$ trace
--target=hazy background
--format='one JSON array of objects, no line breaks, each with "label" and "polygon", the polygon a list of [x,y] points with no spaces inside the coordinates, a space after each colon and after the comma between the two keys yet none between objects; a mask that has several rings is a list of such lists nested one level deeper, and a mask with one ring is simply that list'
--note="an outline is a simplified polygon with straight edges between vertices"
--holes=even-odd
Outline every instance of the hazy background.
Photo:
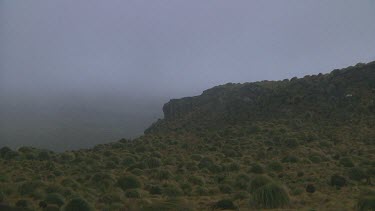
[{"label": "hazy background", "polygon": [[203,90],[222,83],[280,79],[328,71],[362,62],[375,61],[375,1],[367,0],[358,1],[346,0],[319,1],[313,0],[253,1],[243,0],[172,0],[63,0],[0,0],[0,147],[6,145],[13,147],[29,145],[57,150],[74,149],[92,146],[96,144],[114,141],[123,137],[134,137],[141,134],[145,128],[162,115],[161,108],[168,99],[201,94]]}]

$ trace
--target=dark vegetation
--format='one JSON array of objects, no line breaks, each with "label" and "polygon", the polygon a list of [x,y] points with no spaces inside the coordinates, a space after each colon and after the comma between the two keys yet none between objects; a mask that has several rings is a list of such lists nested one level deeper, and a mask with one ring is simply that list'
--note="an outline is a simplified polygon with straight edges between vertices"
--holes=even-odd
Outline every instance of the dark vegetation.
[{"label": "dark vegetation", "polygon": [[98,145],[91,149],[58,153],[23,146],[16,151],[6,147],[0,148],[0,210],[141,210],[210,210],[214,209],[241,210],[254,210],[274,208],[289,210],[375,210],[375,194],[373,183],[375,168],[375,62],[333,71],[329,74],[320,74],[297,79],[239,84],[227,84],[205,91],[201,96],[172,100],[164,106],[165,119],[158,121],[145,131],[145,135],[133,140],[124,139],[110,144]]}]

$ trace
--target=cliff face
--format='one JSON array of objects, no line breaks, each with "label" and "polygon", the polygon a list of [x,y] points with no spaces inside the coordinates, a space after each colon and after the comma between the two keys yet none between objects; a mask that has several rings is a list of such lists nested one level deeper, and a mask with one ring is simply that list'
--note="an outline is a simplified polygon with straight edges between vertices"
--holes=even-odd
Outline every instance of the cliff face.
[{"label": "cliff face", "polygon": [[321,74],[303,77],[303,78],[279,81],[265,81],[252,83],[236,84],[230,83],[212,88],[205,91],[199,96],[174,99],[164,105],[163,110],[165,118],[152,127],[162,124],[168,124],[168,122],[175,122],[172,124],[187,122],[198,124],[203,122],[207,125],[222,124],[228,124],[228,120],[237,122],[246,121],[253,121],[276,118],[298,118],[303,119],[307,117],[317,120],[324,118],[330,118],[343,120],[348,119],[352,116],[372,115],[375,110],[375,62],[365,64],[360,64],[339,70],[335,70],[328,74]]},{"label": "cliff face", "polygon": [[171,119],[175,119],[183,116],[193,111],[194,105],[194,101],[193,97],[187,97],[189,98],[177,99],[173,99],[171,100],[163,106],[163,110],[165,119],[169,120]]}]

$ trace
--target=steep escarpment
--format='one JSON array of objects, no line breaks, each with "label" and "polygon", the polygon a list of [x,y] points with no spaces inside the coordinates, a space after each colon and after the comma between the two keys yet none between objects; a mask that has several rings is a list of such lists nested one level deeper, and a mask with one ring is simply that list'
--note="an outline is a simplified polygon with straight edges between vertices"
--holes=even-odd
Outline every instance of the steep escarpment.
[{"label": "steep escarpment", "polygon": [[203,121],[207,124],[216,125],[222,125],[231,122],[256,121],[270,119],[293,118],[299,118],[305,121],[317,121],[328,118],[334,121],[346,121],[368,115],[373,115],[375,107],[375,63],[359,64],[347,68],[334,70],[328,74],[321,74],[303,77],[299,79],[295,78],[278,81],[265,81],[252,83],[236,84],[231,83],[215,87],[205,91],[199,96],[172,100],[163,106],[165,119],[154,125],[154,129],[159,125],[166,125],[170,124],[175,125],[182,122],[193,122],[196,124]]}]

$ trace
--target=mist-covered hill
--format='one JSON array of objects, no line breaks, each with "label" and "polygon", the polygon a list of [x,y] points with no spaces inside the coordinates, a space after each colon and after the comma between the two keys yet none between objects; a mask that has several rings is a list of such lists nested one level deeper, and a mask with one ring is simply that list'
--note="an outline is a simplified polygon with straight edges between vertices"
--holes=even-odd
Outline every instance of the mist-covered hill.
[{"label": "mist-covered hill", "polygon": [[165,118],[156,122],[140,137],[133,140],[124,139],[107,144],[99,144],[92,148],[59,153],[24,146],[16,151],[3,146],[0,151],[0,208],[24,210],[61,210],[65,211],[122,210],[250,210],[353,210],[366,211],[375,209],[375,191],[373,183],[375,175],[375,62],[360,64],[329,73],[280,81],[268,81],[240,84],[227,84],[209,89],[199,96],[173,100],[163,106]]}]

